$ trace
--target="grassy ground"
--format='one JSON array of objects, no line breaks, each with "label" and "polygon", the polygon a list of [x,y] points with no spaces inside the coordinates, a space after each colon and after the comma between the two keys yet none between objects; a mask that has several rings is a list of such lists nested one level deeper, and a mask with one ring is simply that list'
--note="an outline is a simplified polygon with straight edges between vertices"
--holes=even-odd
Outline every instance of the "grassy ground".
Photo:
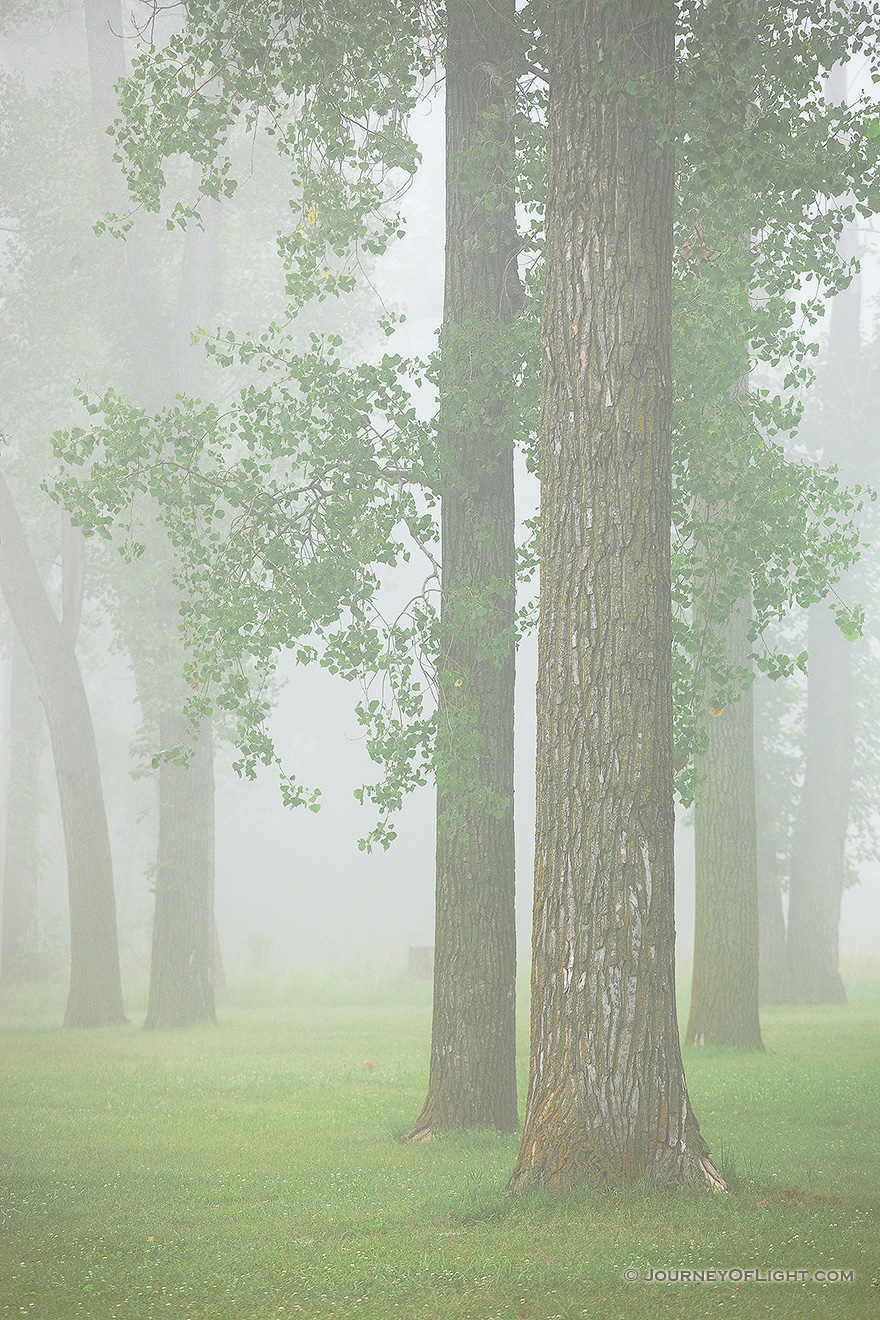
[{"label": "grassy ground", "polygon": [[[427,987],[369,980],[232,988],[218,1028],[146,1034],[135,1025],[76,1035],[59,1031],[63,987],[5,996],[0,1101],[3,1236],[0,1251],[0,1316],[102,1320],[346,1317],[460,1320],[741,1317],[801,1320],[818,1315],[868,1320],[880,1314],[880,974],[850,977],[851,1002],[841,1009],[775,1009],[764,1013],[765,1054],[689,1053],[686,1060],[693,1103],[716,1158],[735,1185],[730,1195],[645,1190],[512,1199],[504,1193],[517,1142],[488,1135],[449,1137],[430,1146],[402,1147],[393,1140],[415,1116],[423,1098],[430,1015]],[[796,1281],[661,1282],[644,1277],[650,1270],[804,1270]],[[853,1281],[821,1282],[810,1277],[817,1271],[853,1271]],[[129,997],[130,1013],[140,1023],[143,1005]]]}]

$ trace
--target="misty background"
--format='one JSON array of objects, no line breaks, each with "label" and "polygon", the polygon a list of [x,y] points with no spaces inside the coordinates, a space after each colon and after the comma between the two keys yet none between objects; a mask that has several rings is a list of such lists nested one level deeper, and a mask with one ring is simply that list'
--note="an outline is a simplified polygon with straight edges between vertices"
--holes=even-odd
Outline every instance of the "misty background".
[{"label": "misty background", "polygon": [[[241,781],[231,768],[235,750],[222,743],[217,750],[216,920],[226,966],[262,971],[372,963],[378,968],[404,966],[408,946],[433,944],[434,832],[433,786],[412,792],[398,820],[398,838],[388,852],[363,853],[357,842],[372,826],[371,810],[355,803],[353,790],[376,775],[353,711],[358,690],[315,666],[297,666],[284,657],[279,668],[283,683],[271,723],[281,760],[304,784],[321,789],[321,811],[284,809],[275,776],[266,770],[255,782]],[[152,907],[150,871],[155,858],[157,817],[153,777],[132,777],[130,750],[140,721],[128,660],[111,646],[110,628],[94,602],[87,605],[80,655],[97,734],[112,842],[123,968],[147,970]],[[444,199],[443,170],[443,95],[441,86],[418,110],[414,130],[424,162],[403,203],[408,235],[368,272],[385,305],[407,317],[392,341],[394,352],[427,355],[442,315]],[[521,971],[527,968],[530,936],[534,805],[534,697],[536,637],[525,640],[517,658],[517,916]],[[44,939],[61,967],[67,938],[66,867],[51,756],[47,743],[42,764],[44,811],[41,840],[45,859],[38,906]],[[46,24],[37,42],[32,32],[0,42],[0,64],[39,88],[63,65],[85,69],[85,40],[77,14]],[[844,891],[840,932],[841,957],[880,957],[880,866],[871,862],[860,867],[860,883]],[[679,958],[689,958],[693,939],[693,833],[689,813],[678,811],[676,920]],[[862,339],[875,335],[880,281],[874,236],[862,231]],[[9,620],[2,605],[4,740],[0,768],[0,804],[4,804],[8,769]],[[264,205],[268,183],[257,157],[252,177],[243,179],[235,205],[246,210],[251,193],[258,208]],[[531,516],[537,499],[536,483],[522,468],[518,475],[519,518]],[[410,582],[404,569],[388,575],[387,591],[404,593],[423,576],[413,564]],[[235,259],[235,240],[228,240],[223,260]],[[285,205],[284,178],[279,176],[277,205]]]}]

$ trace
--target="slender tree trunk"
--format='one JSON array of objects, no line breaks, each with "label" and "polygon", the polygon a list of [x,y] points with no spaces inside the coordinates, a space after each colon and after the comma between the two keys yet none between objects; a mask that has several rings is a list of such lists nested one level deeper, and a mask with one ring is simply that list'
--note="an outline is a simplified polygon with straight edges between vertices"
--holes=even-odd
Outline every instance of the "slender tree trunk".
[{"label": "slender tree trunk", "polygon": [[36,675],[49,726],[59,790],[67,854],[71,932],[71,982],[64,1026],[83,1028],[124,1021],[110,847],[92,722],[82,678],[70,639],[52,609],[33,560],[5,478],[0,473],[0,585]]},{"label": "slender tree trunk", "polygon": [[[164,762],[159,771],[159,833],[149,1003],[144,1027],[148,1029],[215,1020],[216,939],[213,913],[215,862],[215,798],[212,725],[204,723],[187,767]],[[207,322],[215,301],[219,236],[219,205],[207,206],[203,228],[187,231],[176,326],[174,365],[164,383],[165,398],[154,402],[169,402],[177,388],[196,393],[201,382],[204,357],[189,344],[190,327]],[[179,594],[173,586],[173,556],[163,534],[153,552],[164,569],[161,587],[155,594],[157,622],[173,658],[161,677],[153,675],[168,688],[164,700],[177,691],[177,704],[167,706],[160,719],[159,742],[165,750],[185,739],[188,731],[180,713],[188,694],[179,680],[186,659],[179,637]]]},{"label": "slender tree trunk", "polygon": [[[215,817],[212,726],[208,721],[202,728],[187,767],[164,762],[159,771],[159,835],[149,1003],[144,1027],[148,1029],[215,1020],[215,931],[213,915],[215,858]],[[154,403],[169,402],[177,387],[194,393],[199,389],[204,358],[189,345],[189,326],[205,323],[213,308],[218,260],[219,206],[209,206],[206,212],[204,229],[188,231],[181,277],[176,333],[175,368],[164,380],[165,399],[157,398]],[[168,703],[160,719],[159,740],[163,750],[175,746],[188,735],[181,713],[187,694],[180,680],[186,658],[179,637],[180,597],[173,583],[173,554],[162,532],[152,546],[163,579],[154,595],[157,625],[172,660],[144,681],[154,687],[159,683],[167,689],[159,699]]]},{"label": "slender tree trunk", "polygon": [[[700,767],[705,777],[695,811],[695,930],[691,1006],[685,1041],[690,1045],[723,1045],[746,1049],[762,1049],[758,1004],[759,946],[755,797],[753,700],[751,685],[718,715],[708,715],[709,745]],[[751,602],[745,601],[735,608],[723,631],[727,659],[735,669],[747,668],[751,649],[748,633]]]},{"label": "slender tree trunk", "polygon": [[[159,837],[147,1029],[215,1019],[214,994],[215,951],[213,917],[214,867],[214,808],[213,739],[210,724],[203,729],[187,767],[164,763],[159,772]],[[138,394],[149,409],[169,406],[178,390],[198,391],[204,359],[189,343],[190,329],[208,321],[216,299],[220,206],[209,202],[203,206],[203,229],[188,230],[180,279],[176,319],[165,316],[154,271],[142,238],[134,231],[126,241],[117,270],[123,319]],[[172,585],[173,557],[159,525],[151,549],[161,568],[163,582],[143,608],[154,608],[157,636],[166,640],[158,649],[172,653],[173,661],[155,666],[153,656],[133,655],[144,707],[166,704],[160,720],[160,745],[167,750],[187,735],[180,714],[187,694],[180,681],[185,656],[179,642],[179,596]],[[122,15],[120,0],[85,0],[94,116],[101,130],[119,114],[114,85],[125,73]],[[108,198],[119,184],[105,169],[104,188]]]},{"label": "slender tree trunk", "polygon": [[13,642],[9,697],[10,768],[7,803],[2,919],[2,944],[0,948],[0,980],[7,985],[38,980],[41,974],[38,911],[38,886],[40,875],[40,847],[39,842],[41,806],[40,764],[45,742],[45,722],[36,678],[22,642],[16,633]]},{"label": "slender tree trunk", "polygon": [[525,1128],[511,1186],[627,1183],[644,1176],[673,1181],[699,1178],[721,1187],[689,1103],[679,1047],[674,978],[673,847],[673,738],[671,662],[671,314],[673,159],[651,101],[623,89],[651,87],[672,111],[674,5],[638,9],[633,0],[614,5],[551,0],[547,275],[543,330],[544,371],[540,459],[542,536],[538,681],[537,811],[530,1074]]},{"label": "slender tree trunk", "polygon": [[407,1139],[423,1139],[448,1129],[494,1128],[512,1132],[517,1126],[515,1063],[515,956],[513,774],[514,676],[514,403],[507,369],[509,328],[520,306],[513,185],[513,0],[452,0],[447,6],[446,148],[447,152],[445,300],[441,363],[440,442],[443,562],[439,680],[440,712],[437,787],[436,902],[433,1028],[429,1088],[424,1107]]},{"label": "slender tree trunk", "polygon": [[[788,975],[791,1000],[803,1003],[841,1003],[846,997],[839,971],[838,938],[855,745],[852,688],[852,644],[843,637],[827,604],[821,603],[810,608],[808,627],[808,680],[805,781],[792,835],[788,929]],[[847,420],[852,416],[859,379],[861,282],[858,277],[833,300],[824,388],[832,432],[823,438],[830,457],[839,463],[846,478],[853,470],[853,456],[848,450]],[[841,236],[841,255],[849,258],[858,254],[858,232],[850,228]]]},{"label": "slender tree trunk", "polygon": [[769,777],[760,773],[763,760],[759,733],[764,719],[761,694],[769,680],[759,678],[753,686],[756,780],[756,823],[759,941],[759,1004],[775,1004],[789,1002],[788,987],[786,935],[780,868],[776,854],[776,831],[774,827],[774,795]]},{"label": "slender tree trunk", "polygon": [[[213,744],[209,729],[203,730],[187,767],[164,761],[160,769],[160,798],[162,805],[156,879],[156,896],[149,1000],[145,1028],[172,1027],[202,1021],[215,1021],[214,993],[215,953],[215,931],[213,915],[214,879],[214,803]],[[186,724],[178,711],[168,713],[159,732],[162,747],[172,747],[186,736]]]},{"label": "slender tree trunk", "polygon": [[808,631],[809,666],[805,781],[792,836],[788,925],[788,972],[791,1001],[802,1003],[843,1003],[846,997],[838,967],[838,934],[844,873],[844,849],[848,822],[854,748],[851,681],[851,644],[842,636],[829,606],[819,604],[810,609]]}]

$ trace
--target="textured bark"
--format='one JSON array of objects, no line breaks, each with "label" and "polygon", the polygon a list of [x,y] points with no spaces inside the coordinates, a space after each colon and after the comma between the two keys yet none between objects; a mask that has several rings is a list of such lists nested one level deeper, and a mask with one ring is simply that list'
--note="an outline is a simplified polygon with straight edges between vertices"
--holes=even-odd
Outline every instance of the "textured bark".
[{"label": "textured bark", "polygon": [[[149,1000],[145,1027],[149,1029],[185,1025],[201,1021],[215,1021],[214,988],[217,950],[213,910],[214,886],[214,804],[213,743],[209,726],[201,733],[188,766],[165,762],[160,769],[160,830],[157,863]],[[163,748],[174,746],[187,735],[183,716],[169,712],[159,733]]]},{"label": "textured bark", "polygon": [[[845,867],[845,845],[849,816],[855,744],[852,687],[852,644],[843,637],[827,604],[821,603],[810,608],[808,628],[808,683],[805,781],[792,835],[788,927],[788,975],[791,1000],[802,1003],[841,1003],[846,998],[838,967],[838,936]],[[827,410],[837,432],[822,436],[827,457],[838,463],[846,480],[855,468],[847,443],[847,421],[856,411],[860,346],[860,282],[857,276],[846,290],[833,299],[827,364],[823,384]],[[858,232],[850,229],[841,236],[841,255],[848,258],[858,253]],[[844,98],[834,86],[829,90],[836,100]]]},{"label": "textured bark", "polygon": [[445,298],[441,364],[440,441],[442,511],[442,580],[433,1035],[428,1096],[408,1139],[423,1139],[443,1130],[490,1127],[509,1132],[517,1127],[515,1063],[515,955],[513,779],[514,674],[514,578],[513,405],[505,365],[505,335],[520,306],[512,172],[513,167],[511,39],[514,13],[513,0],[453,0],[447,6],[446,149],[447,153]]},{"label": "textured bark", "polygon": [[[709,743],[699,769],[705,777],[695,809],[695,930],[691,1004],[686,1036],[687,1045],[723,1045],[746,1049],[762,1049],[758,1004],[759,948],[754,755],[753,693],[750,686],[717,716],[709,712],[707,719]],[[741,601],[722,631],[727,659],[735,669],[747,668],[751,649],[748,633],[750,605]]]},{"label": "textured bark", "polygon": [[549,176],[540,466],[542,539],[538,679],[537,812],[530,1073],[525,1130],[511,1186],[628,1183],[642,1176],[673,1181],[697,1178],[721,1187],[690,1107],[680,1053],[674,989],[672,680],[671,676],[671,382],[669,356],[671,304],[673,157],[661,148],[645,102],[622,90],[649,80],[672,100],[674,9],[669,3],[638,11],[634,3],[573,5],[550,3]]},{"label": "textured bark", "polygon": [[13,640],[9,701],[10,760],[7,805],[0,958],[0,980],[7,985],[38,980],[41,974],[38,910],[38,886],[40,875],[40,853],[39,844],[41,805],[40,764],[46,738],[45,722],[36,677],[18,634]]},{"label": "textured bark", "polygon": [[39,577],[5,479],[0,474],[0,583],[12,618],[26,648],[38,682],[50,732],[58,784],[67,855],[71,933],[71,981],[64,1026],[83,1028],[124,1021],[110,847],[92,722],[81,674],[71,641],[55,615]]}]

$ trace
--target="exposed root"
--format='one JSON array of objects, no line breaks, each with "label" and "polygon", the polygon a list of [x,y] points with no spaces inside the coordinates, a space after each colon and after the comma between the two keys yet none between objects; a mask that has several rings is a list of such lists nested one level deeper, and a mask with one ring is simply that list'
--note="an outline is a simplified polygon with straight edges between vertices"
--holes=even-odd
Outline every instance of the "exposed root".
[{"label": "exposed root", "polygon": [[705,1181],[709,1189],[715,1192],[728,1192],[729,1190],[721,1175],[709,1159],[707,1155],[700,1156],[700,1163]]},{"label": "exposed root", "polygon": [[419,1125],[417,1124],[399,1139],[400,1144],[411,1144],[417,1142],[426,1142],[435,1141],[437,1133],[428,1125]]}]

